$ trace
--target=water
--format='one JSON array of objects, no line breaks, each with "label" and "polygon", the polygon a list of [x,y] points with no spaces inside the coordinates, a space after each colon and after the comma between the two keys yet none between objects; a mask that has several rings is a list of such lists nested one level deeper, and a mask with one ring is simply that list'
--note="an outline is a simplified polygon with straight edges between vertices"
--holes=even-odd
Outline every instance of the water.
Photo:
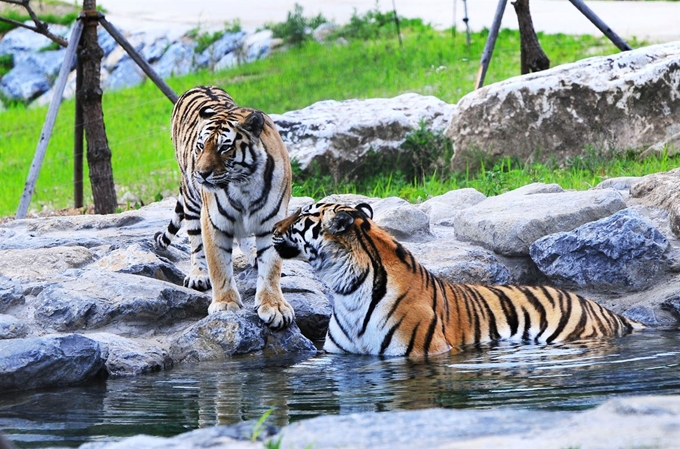
[{"label": "water", "polygon": [[89,441],[108,441],[142,433],[160,436],[171,436],[197,428],[259,419],[268,409],[274,408],[269,422],[279,426],[318,415],[431,408],[480,409],[506,407],[551,410],[579,410],[593,407],[616,395],[680,394],[680,330],[653,330],[614,340],[544,346],[503,345],[434,357],[427,361],[416,361],[402,358],[386,359],[363,356],[335,356],[323,354],[309,358],[250,355],[223,362],[179,366],[169,371],[150,375],[101,381],[78,387],[18,393],[3,393],[0,397],[0,429],[20,447],[73,447]]}]

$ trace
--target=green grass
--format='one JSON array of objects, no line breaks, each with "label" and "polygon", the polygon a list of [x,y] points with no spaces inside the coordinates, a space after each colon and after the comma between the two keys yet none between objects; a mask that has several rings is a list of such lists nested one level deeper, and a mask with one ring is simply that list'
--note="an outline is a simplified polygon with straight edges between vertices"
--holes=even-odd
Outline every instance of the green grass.
[{"label": "green grass", "polygon": [[[487,32],[473,33],[470,49],[465,46],[465,33],[439,32],[422,26],[404,30],[404,43],[401,49],[395,35],[382,36],[368,41],[355,40],[346,45],[309,43],[275,54],[264,60],[218,73],[204,72],[167,80],[178,94],[198,84],[215,84],[225,88],[239,104],[261,109],[269,113],[280,113],[305,107],[319,100],[384,97],[392,97],[405,92],[433,95],[452,104],[471,91]],[[105,94],[103,103],[109,144],[113,154],[113,171],[119,198],[127,191],[147,204],[161,195],[174,194],[177,190],[179,175],[170,138],[169,128],[172,105],[149,81],[139,87]],[[298,181],[293,189],[296,195],[310,195],[316,197],[342,189],[383,196],[397,194],[412,200],[442,193],[449,189],[470,185],[484,192],[495,192],[531,181],[557,182],[569,188],[585,188],[596,182],[601,173],[584,173],[582,178],[570,180],[570,171],[526,167],[518,173],[512,165],[510,170],[489,168],[478,175],[434,176],[430,173],[419,184],[400,174],[384,175],[359,185],[337,186],[323,182],[323,178]],[[7,112],[0,113],[0,216],[13,215],[16,211],[45,117],[47,108],[27,109],[20,105],[10,105]],[[62,105],[33,198],[31,210],[67,207],[72,204],[73,101],[66,101]],[[539,35],[541,43],[553,66],[591,56],[617,53],[615,47],[605,39],[587,36]],[[519,32],[503,30],[500,35],[486,80],[487,84],[519,75]],[[632,160],[617,162],[602,177],[661,170],[647,162],[641,165]],[[85,202],[91,204],[91,193],[86,179]],[[678,161],[669,158],[665,163],[672,165]],[[632,47],[641,47],[643,43],[631,42]]]}]

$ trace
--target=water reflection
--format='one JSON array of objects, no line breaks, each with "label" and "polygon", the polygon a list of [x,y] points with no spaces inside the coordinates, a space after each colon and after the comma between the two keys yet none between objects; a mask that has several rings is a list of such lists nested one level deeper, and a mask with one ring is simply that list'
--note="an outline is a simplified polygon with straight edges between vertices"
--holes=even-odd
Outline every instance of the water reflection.
[{"label": "water reflection", "polygon": [[615,340],[545,346],[502,345],[435,357],[427,361],[399,358],[387,359],[365,356],[338,356],[321,354],[310,358],[252,355],[236,358],[226,362],[179,366],[167,372],[132,378],[112,379],[79,387],[21,393],[3,393],[0,397],[0,429],[20,447],[41,447],[76,446],[87,441],[102,441],[143,433],[162,436],[170,436],[195,428],[257,419],[273,407],[271,423],[280,426],[299,420],[325,414],[343,414],[372,411],[376,412],[434,407],[475,408],[515,407],[552,410],[574,410],[592,407],[615,395],[650,394],[680,394],[680,333],[676,331],[649,331]]}]

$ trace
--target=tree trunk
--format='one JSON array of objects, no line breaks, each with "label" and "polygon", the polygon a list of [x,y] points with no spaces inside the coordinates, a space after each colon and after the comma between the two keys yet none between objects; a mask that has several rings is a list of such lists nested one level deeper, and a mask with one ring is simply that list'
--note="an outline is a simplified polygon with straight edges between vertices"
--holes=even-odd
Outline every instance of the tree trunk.
[{"label": "tree trunk", "polygon": [[521,73],[524,74],[548,69],[550,65],[549,59],[541,47],[534,29],[529,7],[529,0],[517,0],[512,3],[517,15],[521,41]]},{"label": "tree trunk", "polygon": [[82,39],[82,45],[79,56],[82,62],[82,88],[77,94],[83,109],[83,114],[86,119],[84,124],[86,136],[89,174],[96,214],[106,214],[115,212],[117,205],[111,162],[111,153],[106,135],[101,101],[102,97],[102,90],[100,84],[100,69],[103,52],[98,43],[97,35],[96,4],[96,0],[84,0],[83,7],[86,16]]}]

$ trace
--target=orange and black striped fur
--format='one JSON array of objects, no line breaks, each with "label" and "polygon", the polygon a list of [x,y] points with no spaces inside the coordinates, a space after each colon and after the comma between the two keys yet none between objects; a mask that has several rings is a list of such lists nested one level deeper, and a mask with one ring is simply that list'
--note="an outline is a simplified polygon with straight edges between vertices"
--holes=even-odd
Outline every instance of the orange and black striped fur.
[{"label": "orange and black striped fur", "polygon": [[180,228],[182,221],[186,222],[192,253],[190,273],[185,280],[185,286],[202,290],[212,288],[213,297],[208,313],[243,307],[233,276],[232,259],[233,242],[255,237],[256,250],[257,281],[255,303],[259,317],[271,327],[277,329],[287,326],[294,318],[294,311],[281,292],[280,283],[281,261],[272,246],[272,230],[274,223],[285,217],[291,193],[291,169],[287,150],[271,118],[259,110],[237,106],[225,90],[212,86],[199,86],[184,93],[175,104],[172,115],[172,137],[176,156],[182,175],[180,193],[173,218],[164,233],[158,232],[155,237],[156,246],[166,248]]},{"label": "orange and black striped fur", "polygon": [[319,203],[308,206],[276,224],[274,235],[275,248],[283,258],[295,258],[308,261],[317,275],[333,292],[333,311],[324,347],[327,352],[401,356],[424,356],[446,352],[464,346],[503,340],[543,343],[624,335],[643,326],[572,293],[545,286],[489,286],[449,283],[435,276],[415,260],[413,255],[391,236],[372,221],[372,210],[366,203],[353,207],[339,204]]}]

